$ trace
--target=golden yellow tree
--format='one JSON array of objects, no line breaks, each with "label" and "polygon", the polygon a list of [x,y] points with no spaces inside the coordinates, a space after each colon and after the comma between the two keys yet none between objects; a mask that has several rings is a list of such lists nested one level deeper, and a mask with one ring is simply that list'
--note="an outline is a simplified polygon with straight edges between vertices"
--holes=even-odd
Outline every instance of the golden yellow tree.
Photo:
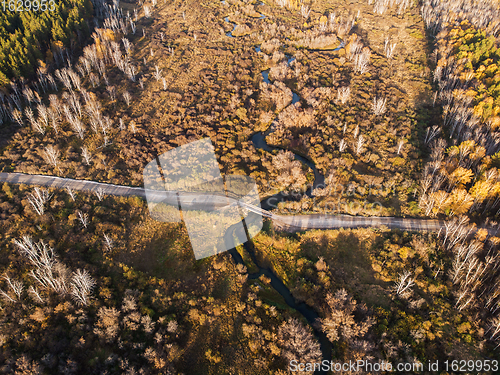
[{"label": "golden yellow tree", "polygon": [[461,189],[470,182],[473,176],[473,172],[471,170],[461,167],[457,167],[449,176],[449,181],[451,186],[454,187]]},{"label": "golden yellow tree", "polygon": [[462,188],[463,189],[455,189],[451,192],[449,202],[449,206],[448,206],[455,215],[461,215],[467,213],[474,201],[474,199],[466,190]]},{"label": "golden yellow tree", "polygon": [[485,181],[481,180],[476,182],[469,191],[469,192],[474,199],[479,203],[481,203],[489,196],[492,189],[493,185],[490,181]]}]

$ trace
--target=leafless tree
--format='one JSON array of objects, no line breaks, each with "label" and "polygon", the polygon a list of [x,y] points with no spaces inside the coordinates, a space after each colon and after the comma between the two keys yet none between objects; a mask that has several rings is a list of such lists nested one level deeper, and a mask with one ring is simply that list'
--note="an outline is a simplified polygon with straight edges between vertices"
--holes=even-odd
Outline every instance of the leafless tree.
[{"label": "leafless tree", "polygon": [[135,121],[131,120],[133,121],[129,121],[131,122],[129,123],[131,131],[135,134],[136,132],[136,126]]},{"label": "leafless tree", "polygon": [[490,340],[495,341],[499,341],[500,339],[500,316],[497,315],[497,316],[491,319],[489,323],[489,327],[486,333],[489,333]]},{"label": "leafless tree", "polygon": [[44,288],[51,289],[56,292],[62,294],[66,292],[66,288],[67,269],[57,261],[53,248],[49,246],[42,240],[37,243],[34,242],[30,236],[23,236],[23,238],[19,240],[14,240],[15,245],[17,246],[21,254],[28,258],[28,259],[36,268],[30,272],[30,275],[41,284]]},{"label": "leafless tree", "polygon": [[471,291],[466,288],[460,288],[458,292],[456,293],[457,297],[457,300],[455,306],[460,311],[461,311],[467,307],[473,300],[474,299],[474,295]]},{"label": "leafless tree", "polygon": [[59,117],[56,111],[51,107],[49,107],[47,111],[49,119],[50,119],[50,124],[54,130],[57,136],[59,132]]},{"label": "leafless tree", "polygon": [[34,300],[43,304],[44,300],[41,296],[40,293],[36,287],[30,286],[28,289],[28,293],[32,296],[33,300]]},{"label": "leafless tree", "polygon": [[131,45],[130,41],[126,38],[122,38],[122,42],[124,46],[125,50],[127,54],[130,54],[131,46]]},{"label": "leafless tree", "polygon": [[42,189],[38,187],[34,187],[34,193],[30,193],[28,197],[28,201],[32,206],[38,215],[43,215],[45,211],[45,203],[47,203],[51,196],[48,190],[46,189]]},{"label": "leafless tree", "polygon": [[59,116],[62,114],[61,103],[59,99],[56,94],[53,94],[49,95],[50,106]]},{"label": "leafless tree", "polygon": [[44,93],[46,92],[47,88],[47,79],[45,73],[46,73],[46,69],[38,68],[37,71],[38,82],[42,88]]},{"label": "leafless tree", "polygon": [[356,126],[353,133],[353,137],[356,138],[358,137],[359,133],[359,125],[356,125]]},{"label": "leafless tree", "polygon": [[341,104],[344,104],[349,100],[350,96],[350,87],[348,86],[344,86],[346,87],[340,87],[337,92],[337,100],[341,102]]},{"label": "leafless tree", "polygon": [[82,156],[84,160],[87,165],[90,165],[90,163],[92,159],[92,154],[89,152],[87,147],[85,146],[83,146],[82,149]]},{"label": "leafless tree", "polygon": [[47,75],[47,80],[51,86],[53,90],[57,90],[57,85],[54,78],[53,77],[49,72]]},{"label": "leafless tree", "polygon": [[111,129],[112,125],[112,121],[111,120],[108,116],[104,116],[102,121],[100,122],[101,128],[101,130],[105,138],[106,138],[108,133]]},{"label": "leafless tree", "polygon": [[403,139],[401,139],[398,143],[397,150],[397,151],[398,156],[403,148],[404,144],[405,143]]},{"label": "leafless tree", "polygon": [[6,281],[10,288],[13,292],[17,298],[16,297],[16,301],[20,300],[22,293],[24,289],[24,285],[22,281],[18,280],[12,279],[7,275],[3,275],[5,276],[3,277]]},{"label": "leafless tree", "polygon": [[71,280],[71,288],[70,292],[73,298],[77,304],[85,306],[89,304],[90,300],[90,296],[95,285],[95,281],[86,270],[82,270],[78,269],[77,271],[73,273],[73,276]]},{"label": "leafless tree", "polygon": [[24,124],[22,113],[17,109],[14,109],[12,112],[12,116],[14,120],[15,120],[18,125],[22,127]]},{"label": "leafless tree", "polygon": [[76,66],[76,68],[79,74],[83,77],[87,74],[85,69],[84,65],[80,64],[79,62]]},{"label": "leafless tree", "polygon": [[394,51],[397,45],[397,43],[390,43],[389,38],[386,38],[385,41],[384,46],[384,50],[385,54],[388,59],[392,59],[394,55]]},{"label": "leafless tree", "polygon": [[129,92],[127,91],[126,90],[123,94],[123,97],[128,107],[130,104],[131,100],[131,96]]},{"label": "leafless tree", "polygon": [[107,86],[107,88],[106,88],[109,94],[112,101],[114,101],[116,98],[116,90],[115,86]]},{"label": "leafless tree", "polygon": [[45,160],[46,160],[48,164],[56,168],[58,168],[59,161],[59,157],[60,153],[54,146],[50,145],[44,148],[43,152],[43,156]]},{"label": "leafless tree", "polygon": [[341,139],[339,143],[339,152],[344,152],[347,146],[347,143],[343,140],[345,139]]},{"label": "leafless tree", "polygon": [[[86,129],[83,123],[78,117],[74,116],[67,110],[66,111],[66,113],[68,121],[73,131],[77,134],[80,139],[83,139]],[[65,106],[64,107],[66,110],[69,107]]]},{"label": "leafless tree", "polygon": [[151,16],[151,8],[148,6],[144,5],[143,8],[144,12],[144,16],[147,18],[150,18]]},{"label": "leafless tree", "polygon": [[99,121],[101,117],[100,106],[99,102],[96,101],[93,97],[89,96],[88,100],[86,101],[85,108],[86,111],[90,117]]},{"label": "leafless tree", "polygon": [[66,68],[64,68],[60,70],[59,69],[55,71],[55,74],[57,78],[62,82],[66,89],[67,89],[70,91],[72,90],[71,79],[68,73],[68,69]]},{"label": "leafless tree", "polygon": [[66,186],[66,190],[68,194],[71,198],[74,202],[75,200],[76,194],[71,188],[67,187]]},{"label": "leafless tree", "polygon": [[125,70],[125,72],[128,78],[133,82],[137,81],[136,80],[136,76],[137,70],[135,66],[129,63],[127,63]]},{"label": "leafless tree", "polygon": [[81,103],[79,98],[76,93],[72,91],[69,95],[68,98],[69,103],[75,114],[76,116],[76,113],[80,119],[82,115],[81,107]]},{"label": "leafless tree", "polygon": [[373,111],[376,116],[381,115],[386,112],[386,98],[379,98],[375,97],[373,101],[372,108]]},{"label": "leafless tree", "polygon": [[95,190],[94,191],[94,192],[97,197],[99,201],[103,201],[101,200],[103,199],[105,194],[103,188],[100,187]]},{"label": "leafless tree", "polygon": [[92,72],[90,72],[89,77],[89,79],[91,83],[93,88],[95,88],[98,84],[99,86],[99,76]]},{"label": "leafless tree", "polygon": [[158,65],[155,65],[155,73],[154,71],[153,76],[158,82],[162,77],[162,71],[163,70],[159,69]]},{"label": "leafless tree", "polygon": [[104,240],[105,250],[107,251],[111,251],[114,245],[114,242],[112,238],[108,234],[104,234]]},{"label": "leafless tree", "polygon": [[474,225],[469,225],[469,221],[468,217],[464,216],[459,216],[444,222],[444,231],[440,232],[441,237],[442,235],[442,243],[445,249],[449,251],[457,244],[461,242],[465,239],[471,234],[474,229]]},{"label": "leafless tree", "polygon": [[5,300],[3,301],[10,302],[16,302],[16,299],[12,298],[8,293],[0,289],[0,296]]},{"label": "leafless tree", "polygon": [[283,350],[281,354],[287,361],[297,360],[298,362],[305,363],[317,363],[321,358],[321,354],[320,347],[313,334],[298,320],[294,318],[289,318],[287,321],[282,323],[278,330],[278,337],[279,343]]},{"label": "leafless tree", "polygon": [[363,45],[358,38],[356,34],[353,35],[354,39],[350,42],[349,47],[347,53],[347,57],[349,61],[353,61],[356,55],[360,54],[363,48]]},{"label": "leafless tree", "polygon": [[165,78],[162,78],[163,90],[166,91],[167,89],[167,84]]},{"label": "leafless tree", "polygon": [[361,135],[360,135],[357,140],[355,144],[354,150],[357,156],[358,155],[363,151],[363,148],[365,144],[365,140],[363,136]]},{"label": "leafless tree", "polygon": [[394,287],[395,294],[403,298],[407,298],[412,292],[412,288],[415,283],[415,280],[412,276],[411,272],[407,271],[403,272],[403,274],[400,274],[395,286]]},{"label": "leafless tree", "polygon": [[80,90],[81,86],[81,81],[80,76],[76,72],[71,69],[69,69],[68,72],[68,74],[74,87],[78,90]]},{"label": "leafless tree", "polygon": [[45,134],[45,129],[35,118],[32,110],[30,109],[32,108],[27,107],[25,110],[25,114],[30,123],[34,129],[35,130],[41,134]]},{"label": "leafless tree", "polygon": [[371,52],[368,47],[366,47],[362,49],[361,53],[357,53],[354,57],[354,71],[358,73],[363,74],[367,72],[368,70],[368,66],[371,54]]},{"label": "leafless tree", "polygon": [[307,20],[310,14],[311,10],[307,5],[303,4],[302,3],[300,10],[300,12],[303,18]]},{"label": "leafless tree", "polygon": [[24,97],[28,105],[32,105],[31,104],[35,99],[34,94],[32,89],[26,87],[22,90],[23,94]]},{"label": "leafless tree", "polygon": [[86,229],[88,226],[89,218],[88,220],[88,215],[87,213],[83,213],[80,211],[78,211],[77,215],[79,220],[84,227]]},{"label": "leafless tree", "polygon": [[426,130],[426,135],[424,141],[424,142],[427,146],[433,139],[437,137],[440,132],[440,130],[439,126],[435,125],[431,127],[428,127]]}]

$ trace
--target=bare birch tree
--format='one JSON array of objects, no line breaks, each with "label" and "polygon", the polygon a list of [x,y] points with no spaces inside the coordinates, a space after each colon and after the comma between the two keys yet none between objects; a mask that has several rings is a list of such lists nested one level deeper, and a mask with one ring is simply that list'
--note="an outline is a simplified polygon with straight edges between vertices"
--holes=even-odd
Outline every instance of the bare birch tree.
[{"label": "bare birch tree", "polygon": [[83,213],[80,211],[79,210],[77,214],[78,218],[78,219],[85,229],[87,228],[89,220],[88,218],[88,214],[87,213]]},{"label": "bare birch tree", "polygon": [[41,284],[44,288],[49,289],[61,294],[65,294],[67,288],[66,284],[67,276],[67,268],[57,261],[56,255],[51,247],[41,240],[37,243],[34,242],[30,236],[24,236],[19,240],[14,240],[14,242],[21,254],[27,258],[36,269],[30,271],[30,275]]},{"label": "bare birch tree", "polygon": [[394,55],[394,51],[397,45],[397,43],[390,43],[389,38],[386,38],[384,44],[384,50],[385,54],[388,59],[392,59]]},{"label": "bare birch tree", "polygon": [[97,197],[99,201],[103,201],[101,200],[103,199],[105,194],[103,188],[100,187],[96,189],[95,188],[94,192]]},{"label": "bare birch tree", "polygon": [[21,297],[22,293],[24,289],[24,285],[22,281],[18,280],[12,279],[7,275],[3,275],[5,276],[3,277],[6,281],[8,285],[16,297],[15,301],[19,301]]},{"label": "bare birch tree", "polygon": [[12,116],[15,122],[20,126],[24,126],[24,123],[22,114],[18,109],[14,109],[12,112]]},{"label": "bare birch tree", "polygon": [[157,82],[158,81],[162,78],[162,71],[163,70],[159,69],[158,65],[155,65],[155,73],[154,71],[153,76]]},{"label": "bare birch tree", "polygon": [[73,201],[75,201],[76,194],[71,188],[67,187],[66,186],[66,191]]},{"label": "bare birch tree", "polygon": [[373,111],[376,116],[382,115],[386,110],[386,98],[381,98],[375,97],[373,101],[372,108]]},{"label": "bare birch tree", "polygon": [[338,89],[337,96],[337,100],[341,102],[341,104],[344,104],[349,100],[350,96],[350,87],[348,86],[344,86],[346,87],[341,87]]},{"label": "bare birch tree", "polygon": [[311,10],[307,5],[303,4],[302,3],[300,10],[300,12],[302,16],[305,20],[307,20],[310,14]]},{"label": "bare birch tree", "polygon": [[31,286],[28,288],[28,292],[34,301],[42,303],[44,302],[44,300],[40,294],[40,293],[36,287]]},{"label": "bare birch tree", "polygon": [[104,245],[105,251],[111,251],[114,245],[114,242],[110,235],[106,234],[104,234]]},{"label": "bare birch tree", "polygon": [[123,94],[123,97],[127,106],[129,106],[132,98],[131,97],[130,93],[127,91],[126,90]]},{"label": "bare birch tree", "polygon": [[38,187],[35,187],[33,193],[30,193],[27,199],[28,201],[32,206],[35,211],[38,215],[43,215],[45,211],[45,203],[47,203],[51,196],[48,190],[46,189],[42,189]]},{"label": "bare birch tree", "polygon": [[90,296],[95,285],[95,281],[86,270],[81,270],[79,269],[75,272],[74,272],[70,283],[71,287],[70,293],[73,298],[77,304],[85,306],[89,304],[90,300]]},{"label": "bare birch tree", "polygon": [[412,292],[412,288],[415,283],[415,279],[412,276],[411,272],[407,271],[406,271],[402,273],[404,274],[400,274],[395,286],[394,285],[394,290],[397,296],[404,298],[408,298],[411,294]]},{"label": "bare birch tree", "polygon": [[365,144],[365,138],[362,136],[364,135],[360,135],[357,140],[355,144],[354,150],[357,156],[358,155],[363,151],[363,148]]},{"label": "bare birch tree", "polygon": [[49,165],[53,166],[54,168],[58,168],[59,161],[59,157],[60,153],[54,146],[50,145],[46,146],[42,152],[43,153],[43,157]]},{"label": "bare birch tree", "polygon": [[82,156],[84,160],[87,165],[90,165],[90,163],[92,159],[92,154],[91,154],[86,146],[83,146],[82,149]]},{"label": "bare birch tree", "polygon": [[345,139],[341,139],[339,143],[339,152],[344,152],[347,146],[347,143],[343,140]]}]

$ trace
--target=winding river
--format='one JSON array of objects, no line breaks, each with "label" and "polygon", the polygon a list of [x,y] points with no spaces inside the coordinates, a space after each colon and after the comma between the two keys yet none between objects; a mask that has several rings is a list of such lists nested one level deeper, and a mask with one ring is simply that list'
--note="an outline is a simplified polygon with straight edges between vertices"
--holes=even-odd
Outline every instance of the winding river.
[{"label": "winding river", "polygon": [[[253,261],[257,266],[260,271],[248,275],[249,280],[258,279],[262,274],[270,278],[272,287],[283,297],[288,306],[300,313],[308,322],[320,344],[322,355],[322,360],[326,360],[330,361],[332,357],[332,345],[324,333],[316,328],[314,324],[319,317],[318,313],[310,306],[302,302],[297,302],[289,290],[285,285],[274,273],[270,268],[261,266],[257,261],[255,254],[253,242],[249,241],[244,244],[245,249],[250,255]],[[307,189],[306,194],[311,198],[313,189],[324,184],[324,177],[318,170],[312,161],[300,155],[294,153],[295,159],[307,165],[314,172],[314,183]],[[281,149],[270,145],[266,142],[266,137],[273,132],[272,125],[264,132],[257,132],[250,138],[256,148],[269,152]],[[272,206],[275,207],[276,202],[283,201],[290,197],[285,193],[281,192],[261,201],[261,207],[267,210],[271,208],[270,202],[274,202]],[[236,263],[245,265],[241,256],[234,247],[229,253],[230,253]],[[235,23],[230,22],[228,17],[224,17],[224,21],[233,25],[232,31],[226,33],[227,37],[235,38],[232,34],[236,27]],[[270,84],[269,75],[269,69],[261,72],[264,82]],[[292,104],[299,102],[300,98],[298,94],[292,91]],[[285,55],[289,66],[295,58],[289,55]],[[230,228],[225,235],[232,237],[234,229]],[[314,374],[327,374],[324,371],[316,370]],[[264,19],[266,16],[262,14],[258,19]],[[256,52],[260,52],[260,46],[255,48]],[[273,121],[277,121],[277,116]]]},{"label": "winding river", "polygon": [[[247,241],[243,246],[250,256],[253,262],[258,268],[257,272],[248,274],[248,280],[255,280],[264,275],[272,281],[270,283],[273,289],[282,296],[288,306],[300,313],[307,321],[311,327],[320,345],[320,349],[322,354],[322,360],[330,361],[332,358],[332,346],[325,333],[315,327],[316,322],[319,317],[318,313],[310,306],[303,302],[297,302],[293,295],[287,287],[274,273],[269,267],[264,267],[259,264],[256,258],[255,253],[254,246],[252,241]],[[241,230],[241,225],[235,224],[226,231],[225,240],[227,244],[234,243],[234,236],[238,230]],[[234,247],[229,252],[237,264],[245,265],[244,261],[242,257]],[[250,213],[247,219],[251,222],[253,220],[257,221],[260,218],[252,218],[258,214]],[[317,370],[314,374],[327,374],[327,372]],[[241,233],[236,236],[241,238]]]}]

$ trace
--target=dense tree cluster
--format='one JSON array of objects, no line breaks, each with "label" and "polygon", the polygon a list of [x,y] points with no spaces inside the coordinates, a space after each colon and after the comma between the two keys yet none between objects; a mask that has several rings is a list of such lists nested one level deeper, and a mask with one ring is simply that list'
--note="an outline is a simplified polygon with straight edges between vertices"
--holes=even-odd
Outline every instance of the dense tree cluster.
[{"label": "dense tree cluster", "polygon": [[62,190],[51,190],[42,215],[35,212],[26,198],[33,194],[30,187],[4,184],[0,193],[1,210],[0,227],[2,231],[0,261],[0,372],[13,373],[28,368],[35,373],[137,373],[160,374],[197,372],[216,375],[226,371],[238,374],[280,374],[280,369],[286,369],[291,358],[301,362],[322,360],[319,344],[311,328],[288,309],[276,302],[280,297],[264,278],[251,280],[244,264],[235,264],[228,252],[199,262],[194,259],[185,227],[172,223],[159,223],[149,218],[147,204],[135,198],[118,199]]},{"label": "dense tree cluster", "polygon": [[[500,117],[500,71],[497,65],[500,59],[500,51],[494,33],[495,18],[486,24],[472,10],[463,10],[459,19],[449,24],[436,26],[430,18],[426,18],[428,26],[433,31],[438,31],[436,48],[432,55],[437,65],[433,76],[438,88],[435,98],[443,107],[443,135],[450,137],[450,143],[438,137],[439,127],[428,127],[424,142],[432,148],[430,161],[425,169],[421,185],[421,193],[420,206],[427,215],[435,215],[439,213],[460,214],[468,212],[487,212],[495,216],[499,207],[498,153],[500,149],[499,137]],[[446,14],[443,6],[434,4],[436,13],[442,18],[454,14],[459,9],[450,5]],[[486,18],[497,10],[487,8],[484,2],[480,2],[483,6],[482,11]],[[428,3],[423,9],[424,17],[430,10]]]},{"label": "dense tree cluster", "polygon": [[68,58],[63,54],[64,48],[74,49],[75,42],[82,43],[89,34],[88,20],[93,15],[93,7],[90,0],[64,0],[54,2],[54,9],[50,11],[11,11],[7,9],[0,14],[0,87],[8,84],[10,79],[23,77],[28,78],[33,78],[39,66],[39,61],[42,61],[42,65],[56,61],[60,62]]},{"label": "dense tree cluster", "polygon": [[500,310],[498,284],[500,258],[498,251],[499,239],[470,224],[464,216],[447,223],[439,235],[390,231],[375,231],[371,229],[320,231],[307,232],[292,238],[284,234],[264,233],[255,239],[258,258],[267,263],[284,281],[297,299],[320,308],[318,326],[332,343],[334,360],[338,361],[370,358],[374,361],[383,360],[395,362],[405,360],[424,363],[430,360],[461,359],[464,355],[476,359],[494,357],[500,340],[498,311]]}]

